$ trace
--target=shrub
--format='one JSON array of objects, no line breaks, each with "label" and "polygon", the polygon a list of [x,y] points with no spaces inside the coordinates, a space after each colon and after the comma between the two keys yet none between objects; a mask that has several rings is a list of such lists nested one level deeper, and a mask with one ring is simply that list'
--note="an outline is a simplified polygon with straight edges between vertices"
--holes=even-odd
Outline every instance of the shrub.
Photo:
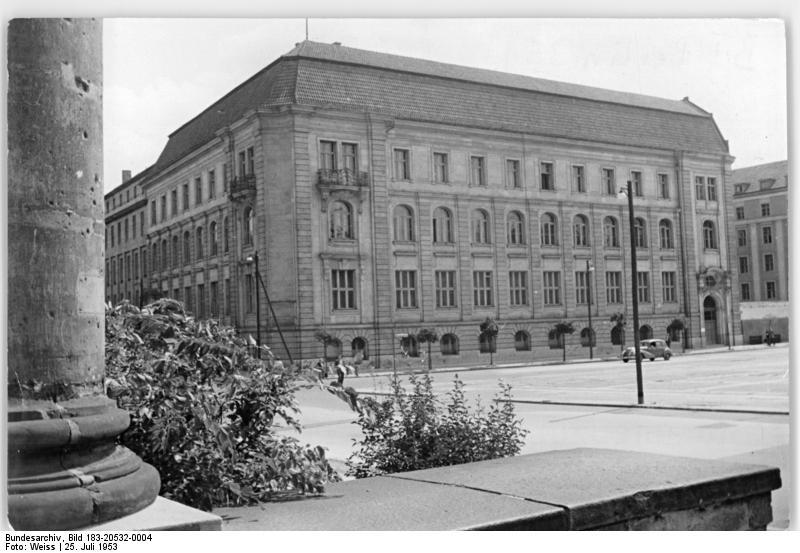
[{"label": "shrub", "polygon": [[471,410],[464,394],[464,385],[456,375],[453,388],[447,395],[445,405],[434,396],[430,374],[410,377],[411,393],[407,395],[396,376],[392,382],[392,393],[387,399],[380,401],[367,397],[360,398],[362,408],[357,423],[361,428],[364,438],[355,442],[357,448],[347,461],[348,474],[358,478],[504,457],[518,454],[529,431],[522,428],[522,421],[516,417],[511,399],[511,386],[500,383],[500,389],[487,414],[479,403]]},{"label": "shrub", "polygon": [[299,495],[322,493],[325,482],[340,479],[328,462],[322,447],[302,446],[295,437],[276,434],[276,419],[299,431],[300,427],[295,415],[299,412],[292,392],[304,381],[292,368],[286,369],[272,355],[267,346],[261,346],[263,360],[249,355],[255,343],[238,336],[235,330],[212,320],[198,321],[185,314],[181,303],[168,299],[161,299],[141,310],[127,303],[108,308],[106,314],[106,386],[108,395],[131,414],[131,425],[122,437],[123,443],[159,471],[162,481],[161,495],[207,511],[216,506],[238,505]]}]

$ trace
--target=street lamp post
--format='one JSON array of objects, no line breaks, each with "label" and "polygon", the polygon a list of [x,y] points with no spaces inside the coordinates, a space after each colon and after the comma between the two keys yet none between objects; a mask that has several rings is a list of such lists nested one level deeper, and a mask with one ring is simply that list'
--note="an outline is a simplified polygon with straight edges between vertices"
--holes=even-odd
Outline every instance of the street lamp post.
[{"label": "street lamp post", "polygon": [[632,181],[628,180],[626,189],[622,190],[627,196],[629,216],[632,281],[632,297],[634,333],[634,341],[637,387],[637,401],[640,405],[644,403],[644,397],[640,348],[638,306],[638,278],[635,237],[635,223],[633,201]]},{"label": "street lamp post", "polygon": [[261,342],[260,331],[261,326],[260,321],[260,313],[259,284],[263,291],[274,322],[290,363],[293,363],[293,359],[283,334],[268,293],[260,274],[258,258],[258,253],[254,251],[254,254],[246,258],[246,262],[255,264],[256,307],[257,325],[257,344],[259,347],[259,359]]},{"label": "street lamp post", "polygon": [[591,264],[587,258],[586,263],[587,298],[588,325],[589,329],[589,345],[590,359],[593,359],[593,345],[594,335],[592,327],[592,315],[591,310],[592,302],[591,289],[592,291],[591,280],[591,272],[595,269],[589,265]]},{"label": "street lamp post", "polygon": [[256,312],[257,334],[256,341],[258,349],[258,358],[261,359],[261,331],[260,308],[259,285],[260,276],[259,271],[258,253],[254,251],[254,254],[246,258],[247,263],[253,263],[255,267],[255,292]]}]

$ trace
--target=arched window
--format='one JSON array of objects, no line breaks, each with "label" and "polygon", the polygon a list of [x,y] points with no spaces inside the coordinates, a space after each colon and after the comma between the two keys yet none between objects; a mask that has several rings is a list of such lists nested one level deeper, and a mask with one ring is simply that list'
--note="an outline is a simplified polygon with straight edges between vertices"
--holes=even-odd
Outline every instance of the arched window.
[{"label": "arched window", "polygon": [[704,249],[718,249],[715,227],[713,222],[708,220],[703,223],[703,231]]},{"label": "arched window", "polygon": [[394,240],[400,242],[405,242],[414,241],[414,222],[412,210],[408,206],[400,205],[394,208],[393,216],[394,226]]},{"label": "arched window", "polygon": [[252,208],[248,206],[245,209],[243,213],[243,244],[248,245],[253,244],[254,230],[254,213]]},{"label": "arched window", "polygon": [[647,340],[653,338],[653,331],[650,326],[645,324],[641,326],[639,332],[639,336],[640,340]]},{"label": "arched window", "polygon": [[152,270],[155,272],[159,270],[158,265],[158,242],[154,242],[151,248],[152,266]]},{"label": "arched window", "polygon": [[554,246],[558,245],[557,222],[557,218],[552,213],[545,213],[542,218],[541,227],[541,241],[543,246]]},{"label": "arched window", "polygon": [[401,350],[406,356],[411,357],[419,357],[418,343],[416,337],[412,335],[407,335],[400,339],[400,344]]},{"label": "arched window", "polygon": [[487,334],[480,334],[479,337],[479,349],[480,353],[496,353],[496,336],[492,336]]},{"label": "arched window", "polygon": [[433,243],[453,243],[452,222],[452,217],[450,211],[442,206],[434,210],[432,223],[433,229]]},{"label": "arched window", "polygon": [[452,333],[448,333],[443,335],[440,340],[440,344],[441,350],[442,355],[459,355],[459,344],[458,337]]},{"label": "arched window", "polygon": [[584,247],[590,245],[589,238],[589,230],[588,219],[583,215],[577,215],[574,220],[574,245],[577,247]]},{"label": "arched window", "polygon": [[553,329],[548,332],[548,345],[550,349],[561,349],[561,342],[563,339],[563,335],[560,335]]},{"label": "arched window", "polygon": [[191,260],[191,235],[188,230],[183,233],[183,252],[184,264],[188,264]]},{"label": "arched window", "polygon": [[210,255],[213,256],[217,255],[218,251],[218,234],[217,223],[214,221],[212,221],[209,226],[209,241]]},{"label": "arched window", "polygon": [[354,239],[352,213],[352,208],[347,202],[337,201],[332,204],[330,211],[330,222],[329,237],[333,239]]},{"label": "arched window", "polygon": [[198,227],[196,231],[196,259],[201,259],[204,255],[203,232],[203,227]]},{"label": "arched window", "polygon": [[636,248],[648,248],[647,241],[646,224],[643,219],[637,217],[634,221],[634,240]]},{"label": "arched window", "polygon": [[520,331],[516,332],[514,337],[515,343],[515,351],[528,351],[531,349],[530,340],[530,335],[525,331]]},{"label": "arched window", "polygon": [[581,330],[580,337],[582,347],[596,346],[596,337],[595,332],[591,329],[586,327]]},{"label": "arched window", "polygon": [[161,244],[161,266],[162,270],[166,270],[168,267],[168,243],[166,239],[162,239]]},{"label": "arched window", "polygon": [[623,345],[623,329],[619,327],[614,326],[611,331],[610,337],[612,345]]},{"label": "arched window", "polygon": [[524,228],[524,223],[522,215],[516,211],[509,212],[507,223],[508,243],[514,245],[520,245],[525,243]]},{"label": "arched window", "polygon": [[660,249],[673,249],[674,247],[672,227],[671,221],[667,219],[662,219],[659,224],[660,244]]},{"label": "arched window", "polygon": [[368,355],[367,342],[363,337],[357,337],[352,340],[351,344],[352,356],[355,358],[360,354],[364,360],[368,359]]},{"label": "arched window", "polygon": [[619,233],[618,224],[616,218],[610,216],[605,218],[603,227],[604,231],[604,243],[605,247],[619,247]]},{"label": "arched window", "polygon": [[230,248],[230,233],[229,220],[227,216],[223,220],[223,250],[226,254]]},{"label": "arched window", "polygon": [[334,339],[328,343],[325,349],[326,353],[327,353],[326,360],[334,360],[338,359],[341,355],[342,351],[342,345],[340,339]]},{"label": "arched window", "polygon": [[481,209],[477,209],[472,212],[471,220],[472,242],[479,244],[486,244],[490,243],[489,222],[489,218],[488,213]]},{"label": "arched window", "polygon": [[173,267],[177,268],[180,264],[180,255],[179,238],[177,234],[172,237],[172,258],[173,264],[172,262]]}]

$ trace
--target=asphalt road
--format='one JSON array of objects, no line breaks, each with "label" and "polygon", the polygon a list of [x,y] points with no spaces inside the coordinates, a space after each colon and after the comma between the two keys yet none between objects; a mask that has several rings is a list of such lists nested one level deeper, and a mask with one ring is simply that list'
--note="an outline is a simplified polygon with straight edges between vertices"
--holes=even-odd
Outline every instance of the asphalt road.
[{"label": "asphalt road", "polygon": [[[499,378],[512,384],[516,410],[530,432],[522,453],[581,447],[609,448],[776,466],[781,469],[783,487],[773,494],[773,528],[785,528],[789,525],[793,468],[790,462],[789,433],[789,405],[788,379],[789,349],[782,347],[678,356],[667,361],[643,362],[645,400],[646,408],[636,407],[635,364],[622,361],[458,371],[471,397],[480,396],[485,405],[493,395]],[[342,474],[346,469],[345,461],[353,450],[353,441],[361,437],[355,415],[345,404],[327,392],[312,390],[298,393],[304,427],[301,441],[326,447],[333,464]],[[388,391],[388,376],[382,375],[346,379],[344,383],[364,392]],[[434,388],[441,393],[451,388],[454,372],[434,373]]]}]

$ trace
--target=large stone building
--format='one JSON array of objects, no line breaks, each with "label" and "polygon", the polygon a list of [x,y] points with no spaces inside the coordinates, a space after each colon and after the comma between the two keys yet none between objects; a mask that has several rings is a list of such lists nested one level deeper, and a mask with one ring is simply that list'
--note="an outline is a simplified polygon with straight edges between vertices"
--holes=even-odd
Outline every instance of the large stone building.
[{"label": "large stone building", "polygon": [[[478,324],[488,317],[498,320],[497,360],[526,360],[560,354],[550,331],[556,322],[570,319],[579,331],[567,338],[568,355],[589,356],[588,298],[591,304],[596,356],[618,351],[621,337],[611,328],[610,315],[623,311],[631,321],[630,239],[627,200],[618,193],[629,179],[633,184],[641,330],[644,336],[666,337],[666,327],[676,318],[685,322],[688,347],[740,341],[739,286],[731,270],[733,209],[729,148],[710,114],[687,100],[676,101],[544,80],[304,41],[172,133],[159,158],[139,182],[147,201],[146,232],[151,270],[146,283],[186,303],[198,316],[213,315],[253,333],[256,325],[254,253],[260,255],[260,272],[277,319],[295,358],[321,356],[324,347],[314,337],[321,328],[338,339],[328,350],[348,355],[361,349],[370,360],[387,362],[399,351],[398,337],[433,327],[442,339],[434,348],[434,363],[454,365],[482,360],[490,345],[479,340]],[[265,342],[280,345],[262,289],[260,311]],[[418,345],[405,338],[401,350],[414,355]]]},{"label": "large stone building", "polygon": [[760,343],[769,328],[784,341],[788,336],[789,291],[788,278],[789,254],[788,207],[788,161],[780,161],[734,170],[731,181],[734,188],[733,202],[735,209],[735,233],[737,261],[734,265],[739,278],[743,334],[748,343]]}]

